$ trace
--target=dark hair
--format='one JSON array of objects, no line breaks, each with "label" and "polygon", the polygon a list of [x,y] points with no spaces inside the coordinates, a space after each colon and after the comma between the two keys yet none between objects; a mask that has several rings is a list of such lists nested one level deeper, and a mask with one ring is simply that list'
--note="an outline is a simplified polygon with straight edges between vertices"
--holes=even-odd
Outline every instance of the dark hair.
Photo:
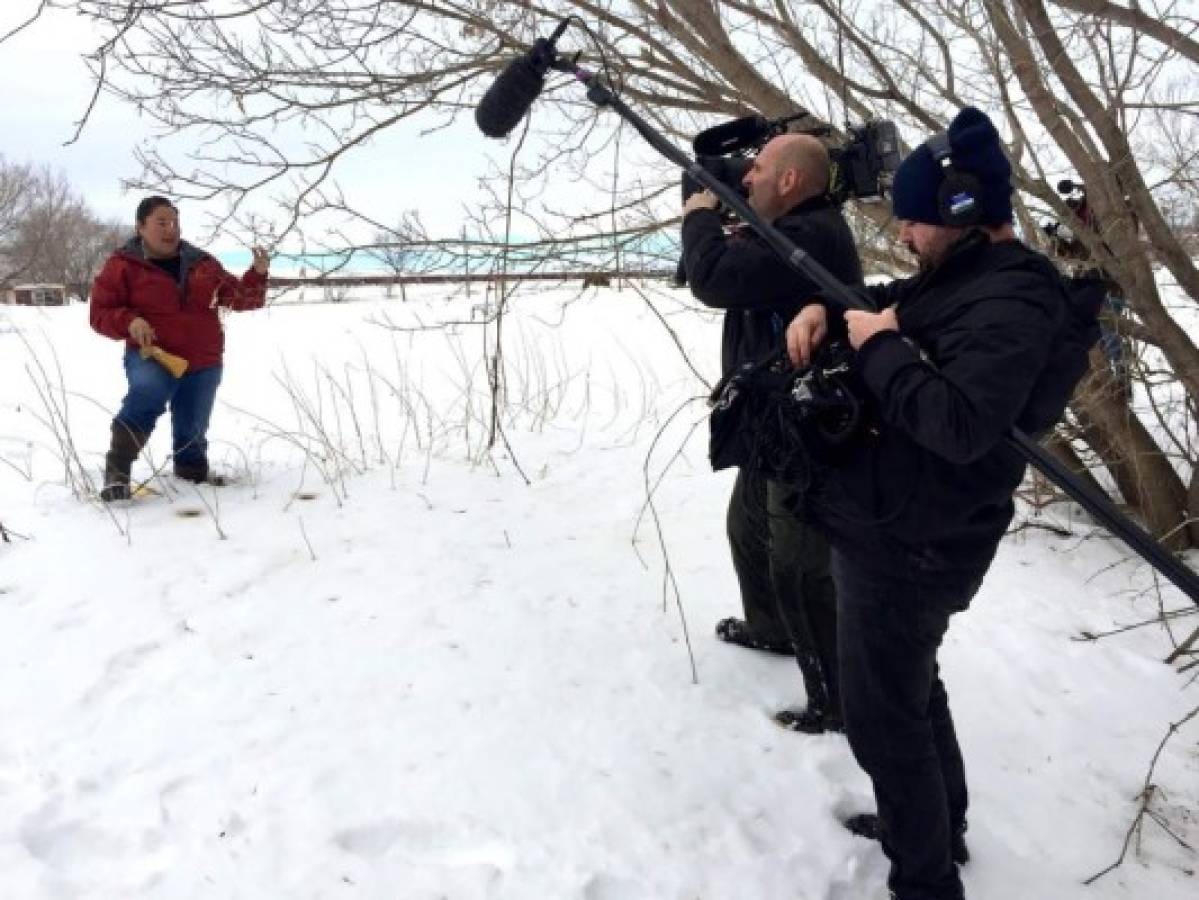
[{"label": "dark hair", "polygon": [[135,215],[137,224],[140,225],[144,224],[147,218],[157,209],[164,206],[171,208],[177,212],[177,208],[174,205],[168,198],[158,195],[153,195],[145,198],[138,204]]}]

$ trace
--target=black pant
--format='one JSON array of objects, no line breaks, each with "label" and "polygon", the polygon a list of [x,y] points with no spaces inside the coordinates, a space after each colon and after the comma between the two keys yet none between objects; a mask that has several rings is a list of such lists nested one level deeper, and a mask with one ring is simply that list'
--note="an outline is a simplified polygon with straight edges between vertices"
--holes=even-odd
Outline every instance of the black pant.
[{"label": "black pant", "polygon": [[898,900],[960,900],[964,893],[951,853],[951,830],[965,827],[968,796],[963,762],[935,656],[952,613],[965,610],[981,582],[981,575],[929,571],[916,557],[885,574],[867,567],[868,559],[850,558],[834,550],[831,563],[839,604],[838,638],[844,711],[848,738],[857,761],[872,779],[877,804],[883,848],[892,865],[888,884]]},{"label": "black pant", "polygon": [[836,640],[837,630],[836,594],[829,568],[829,547],[823,535],[797,518],[785,505],[792,491],[783,484],[739,471],[728,508],[727,527],[734,566],[740,586],[746,623],[761,640],[794,645],[811,711],[841,716]]}]

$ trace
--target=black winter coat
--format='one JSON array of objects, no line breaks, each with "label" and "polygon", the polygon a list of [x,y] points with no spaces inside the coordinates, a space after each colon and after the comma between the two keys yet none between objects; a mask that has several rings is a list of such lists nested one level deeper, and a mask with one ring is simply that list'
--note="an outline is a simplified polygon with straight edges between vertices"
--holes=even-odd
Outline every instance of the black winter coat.
[{"label": "black winter coat", "polygon": [[[725,234],[716,210],[695,210],[685,217],[682,228],[683,260],[693,295],[707,306],[726,310],[722,343],[722,367],[724,374],[739,364],[757,360],[782,347],[786,327],[805,302],[814,299],[819,289],[810,279],[789,267],[760,236],[746,228],[732,235]],[[805,201],[775,221],[774,226],[842,282],[855,287],[862,284],[862,271],[853,236],[839,208],[821,196]]]},{"label": "black winter coat", "polygon": [[1014,240],[994,244],[977,231],[955,246],[937,268],[916,276],[868,289],[879,309],[896,303],[900,331],[881,332],[864,343],[857,356],[857,371],[875,407],[876,429],[848,449],[831,473],[828,484],[809,499],[811,513],[826,526],[835,545],[847,555],[872,568],[913,565],[924,572],[984,573],[1013,514],[1012,495],[1023,477],[1025,461],[1003,441],[1023,409],[1053,347],[1068,302],[1059,275],[1046,258]]}]

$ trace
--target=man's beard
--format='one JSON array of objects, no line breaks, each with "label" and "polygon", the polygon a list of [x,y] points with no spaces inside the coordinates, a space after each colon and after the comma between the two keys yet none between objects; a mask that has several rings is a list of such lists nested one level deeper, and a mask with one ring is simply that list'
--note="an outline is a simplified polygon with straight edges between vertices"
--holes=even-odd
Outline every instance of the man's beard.
[{"label": "man's beard", "polygon": [[915,257],[918,265],[919,272],[925,272],[935,267],[938,260],[920,252],[911,242],[905,244],[905,248]]},{"label": "man's beard", "polygon": [[938,240],[929,241],[923,250],[918,250],[914,243],[909,241],[905,245],[906,249],[917,259],[919,272],[925,272],[937,267],[945,257],[951,247],[959,239],[955,236],[942,241]]}]

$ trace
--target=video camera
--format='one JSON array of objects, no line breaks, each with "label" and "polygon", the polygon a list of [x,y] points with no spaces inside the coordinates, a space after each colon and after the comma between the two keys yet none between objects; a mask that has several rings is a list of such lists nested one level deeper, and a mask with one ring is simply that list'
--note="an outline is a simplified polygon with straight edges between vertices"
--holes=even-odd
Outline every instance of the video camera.
[{"label": "video camera", "polygon": [[[896,126],[886,119],[848,127],[848,137],[843,146],[829,148],[831,167],[828,195],[834,202],[842,203],[851,198],[863,200],[881,199],[901,158]],[[786,132],[788,123],[810,115],[805,109],[792,115],[771,120],[759,115],[743,117],[701,131],[692,141],[696,161],[710,174],[743,196],[747,195],[742,183],[754,157],[769,140]],[[702,188],[693,178],[684,173],[682,181],[683,201]],[[829,127],[799,132],[821,137],[832,133]]]},{"label": "video camera", "polygon": [[[839,205],[850,198],[872,200],[882,198],[901,159],[897,129],[891,121],[879,120],[848,128],[848,139],[844,146],[829,148],[830,166],[828,197]],[[807,117],[809,113],[801,108],[796,114],[771,120],[759,115],[743,117],[700,131],[692,141],[697,164],[721,183],[744,198],[749,195],[742,182],[752,163],[752,159],[773,138],[785,133],[790,122]],[[682,199],[684,204],[690,196],[704,188],[685,170],[682,176]],[[679,259],[673,283],[680,287],[688,283],[684,263]],[[832,129],[825,127],[801,132],[815,136],[827,136]],[[722,213],[729,222],[733,219],[732,214],[722,208]]]},{"label": "video camera", "polygon": [[1063,196],[1068,207],[1078,213],[1086,207],[1086,186],[1070,179],[1061,179],[1056,186],[1057,192]]},{"label": "video camera", "polygon": [[[1070,226],[1057,219],[1053,219],[1041,224],[1042,231],[1049,237],[1053,254],[1063,259],[1081,261],[1089,258],[1090,254],[1085,244]],[[1056,190],[1062,197],[1067,208],[1071,210],[1084,227],[1094,228],[1095,222],[1087,200],[1086,185],[1064,178],[1057,183]]]}]

